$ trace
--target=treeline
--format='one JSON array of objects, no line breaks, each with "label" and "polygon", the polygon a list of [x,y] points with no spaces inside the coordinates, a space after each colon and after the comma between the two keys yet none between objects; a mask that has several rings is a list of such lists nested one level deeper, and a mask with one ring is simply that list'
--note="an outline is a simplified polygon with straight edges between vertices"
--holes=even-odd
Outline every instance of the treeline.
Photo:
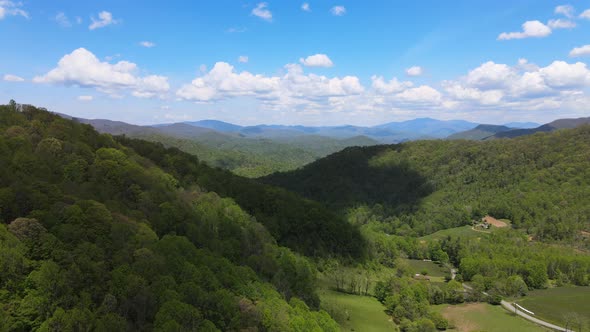
[{"label": "treeline", "polygon": [[514,227],[523,229],[540,241],[563,241],[580,244],[589,242],[582,232],[590,229],[590,156],[590,125],[575,129],[544,133],[513,139],[481,142],[469,141],[417,141],[394,145],[348,148],[295,171],[275,174],[261,179],[262,182],[278,185],[324,203],[344,213],[351,208],[367,205],[380,215],[380,219],[390,227],[392,233],[408,236],[420,236],[444,229],[468,224],[488,214],[498,218],[511,220]]},{"label": "treeline", "polygon": [[[0,286],[0,331],[48,331],[71,330],[122,331],[128,330],[183,331],[238,331],[242,330],[287,331],[338,330],[338,326],[325,312],[317,311],[319,300],[315,290],[315,269],[305,258],[284,247],[280,247],[266,228],[229,198],[223,198],[213,192],[204,192],[193,169],[208,170],[196,160],[169,149],[153,161],[106,135],[100,135],[89,126],[67,120],[36,107],[12,104],[0,107]],[[302,251],[311,249],[286,236],[280,240]],[[225,172],[210,169],[210,183],[221,182]],[[157,166],[162,156],[175,168],[172,174]],[[290,203],[297,206],[316,207],[292,195]],[[320,246],[327,253],[335,244]],[[311,220],[304,229],[315,229]],[[298,226],[294,223],[289,230],[294,231]]]},{"label": "treeline", "polygon": [[522,234],[501,230],[491,234],[478,240],[457,239],[447,238],[440,242],[441,248],[447,252],[453,262],[459,266],[461,275],[464,280],[470,281],[477,280],[485,285],[485,290],[496,289],[501,295],[519,295],[510,291],[502,283],[496,284],[497,281],[504,281],[508,278],[516,276],[521,279],[517,283],[524,283],[523,290],[532,289],[547,288],[551,279],[558,286],[569,284],[584,286],[590,285],[590,255],[567,248],[534,242]]}]

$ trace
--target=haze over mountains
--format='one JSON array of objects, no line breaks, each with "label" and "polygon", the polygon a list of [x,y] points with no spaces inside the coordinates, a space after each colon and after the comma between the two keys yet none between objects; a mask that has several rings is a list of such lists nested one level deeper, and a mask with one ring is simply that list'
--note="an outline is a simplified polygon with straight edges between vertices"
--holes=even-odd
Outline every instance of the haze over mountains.
[{"label": "haze over mountains", "polygon": [[[195,155],[211,166],[226,169],[236,174],[254,178],[297,169],[318,159],[352,146],[369,146],[427,139],[453,139],[484,140],[515,137],[564,128],[573,128],[589,122],[587,118],[557,120],[544,125],[528,122],[515,122],[502,125],[479,124],[461,120],[446,121],[429,118],[420,118],[407,121],[393,122],[371,127],[353,126],[354,125],[313,127],[298,125],[269,125],[243,126],[216,120],[206,120],[142,126],[102,119],[75,119],[91,125],[100,132],[115,135],[123,135],[161,143],[168,147],[175,147],[185,152]],[[67,118],[72,118],[66,115],[61,115]]]},{"label": "haze over mountains", "polygon": [[[158,124],[150,126],[139,126],[117,121],[98,119],[78,119],[79,121],[93,125],[97,130],[113,134],[129,134],[141,132],[164,133],[174,136],[187,138],[208,135],[222,134],[227,136],[247,138],[262,138],[286,141],[304,136],[322,136],[335,139],[348,139],[363,136],[377,142],[386,144],[419,139],[437,139],[446,138],[451,135],[476,128],[480,124],[463,120],[440,120],[429,118],[419,118],[411,120],[387,123],[370,127],[357,126],[353,125],[331,126],[273,125],[263,124],[251,126],[242,126],[217,120],[205,120],[174,123]],[[540,124],[529,122],[513,122],[504,125],[510,129],[521,129],[536,128]]]},{"label": "haze over mountains", "polygon": [[528,127],[514,127],[512,128],[508,125],[503,126],[491,125],[480,125],[470,130],[454,134],[449,136],[448,139],[460,139],[481,140],[485,140],[503,138],[512,138],[522,136],[531,135],[538,132],[548,132],[560,129],[572,129],[590,123],[590,117],[585,118],[569,119],[558,119],[546,124]]}]

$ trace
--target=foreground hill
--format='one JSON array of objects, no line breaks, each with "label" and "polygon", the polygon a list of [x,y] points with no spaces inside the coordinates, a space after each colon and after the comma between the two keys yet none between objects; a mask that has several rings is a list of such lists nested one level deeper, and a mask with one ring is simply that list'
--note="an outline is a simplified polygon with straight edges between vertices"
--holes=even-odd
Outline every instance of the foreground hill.
[{"label": "foreground hill", "polygon": [[97,133],[92,127],[68,120],[33,106],[0,106],[0,313],[0,331],[87,331],[240,331],[337,331],[337,326],[325,312],[310,310],[320,305],[315,289],[315,271],[306,259],[278,243],[305,254],[356,257],[362,254],[362,240],[355,229],[319,205],[277,188],[268,187],[200,163],[196,157],[158,144]]},{"label": "foreground hill", "polygon": [[[366,146],[378,144],[375,140],[362,136],[346,138],[333,138],[315,135],[305,135],[271,138],[254,138],[244,137],[232,132],[233,128],[243,128],[238,126],[222,122],[210,120],[198,122],[172,124],[155,126],[138,126],[116,121],[100,120],[75,119],[80,122],[90,124],[100,132],[116,135],[123,135],[161,143],[168,147],[175,147],[185,152],[195,155],[212,167],[218,167],[229,170],[236,174],[251,177],[257,177],[270,174],[278,171],[286,171],[295,169],[327,155],[350,146]],[[217,130],[228,131],[224,133]],[[208,126],[212,128],[197,126]]]},{"label": "foreground hill", "polygon": [[511,220],[515,227],[524,229],[536,238],[570,241],[581,237],[581,231],[590,229],[590,160],[590,125],[574,129],[522,137],[514,140],[470,141],[419,141],[393,145],[346,149],[292,172],[274,174],[261,179],[262,182],[278,185],[324,203],[340,211],[363,205],[373,206],[379,205],[394,232],[407,235],[409,227],[412,234],[427,234],[438,230],[466,224],[486,214]]}]

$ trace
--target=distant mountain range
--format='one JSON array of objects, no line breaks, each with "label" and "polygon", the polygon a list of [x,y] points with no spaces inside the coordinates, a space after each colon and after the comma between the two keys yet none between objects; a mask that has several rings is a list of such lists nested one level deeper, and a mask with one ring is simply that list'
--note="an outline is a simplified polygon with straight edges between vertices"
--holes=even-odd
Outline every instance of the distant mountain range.
[{"label": "distant mountain range", "polygon": [[[242,126],[215,120],[206,120],[191,122],[182,122],[184,124],[202,128],[206,128],[220,132],[245,137],[258,138],[281,139],[311,135],[328,137],[338,139],[348,139],[353,137],[364,136],[382,143],[395,143],[409,140],[424,139],[436,139],[445,138],[454,133],[472,129],[479,124],[461,120],[454,120],[446,121],[427,118],[420,118],[401,122],[393,122],[370,127],[348,125],[340,126],[320,126],[316,127],[296,125],[268,125]],[[155,125],[156,128],[162,128],[170,125]]]},{"label": "distant mountain range", "polygon": [[508,123],[506,126],[488,125],[480,125],[472,129],[454,134],[449,136],[448,139],[488,140],[492,139],[509,138],[513,138],[521,136],[530,135],[539,132],[549,132],[560,129],[572,129],[586,124],[590,124],[590,117],[585,118],[567,119],[559,119],[549,123],[529,128],[509,128]]},{"label": "distant mountain range", "polygon": [[[499,138],[517,136],[534,131],[549,131],[536,123],[528,122],[513,122],[502,125],[484,125],[462,120],[440,120],[429,118],[418,118],[413,120],[394,122],[368,127],[350,125],[334,126],[270,125],[243,126],[217,120],[204,120],[142,126],[134,125],[123,122],[100,119],[78,119],[79,121],[93,125],[99,131],[117,135],[122,134],[134,136],[158,135],[162,134],[178,138],[189,139],[223,141],[230,139],[246,138],[253,139],[267,139],[278,142],[289,143],[301,141],[304,136],[308,142],[322,138],[328,138],[338,140],[352,140],[359,139],[367,145],[397,143],[410,140],[429,139],[487,139],[495,135]],[[60,114],[66,118],[71,116]],[[568,123],[561,125],[567,127]]]},{"label": "distant mountain range", "polygon": [[[573,128],[590,123],[590,118],[570,119],[560,119],[544,125],[528,122],[515,122],[498,125],[481,124],[460,120],[443,121],[430,118],[420,118],[407,121],[395,122],[369,127],[348,125],[342,126],[324,126],[316,127],[296,125],[267,125],[243,126],[216,120],[206,120],[147,126],[132,125],[124,122],[99,119],[75,119],[80,122],[90,124],[100,132],[116,135],[123,135],[160,142],[167,146],[173,146],[195,155],[212,166],[224,168],[237,174],[252,177],[264,176],[275,172],[293,170],[330,154],[351,146],[367,146],[396,143],[412,140],[429,139],[450,139],[485,140],[516,137],[567,128]],[[67,115],[59,114],[67,118],[73,118]]]}]

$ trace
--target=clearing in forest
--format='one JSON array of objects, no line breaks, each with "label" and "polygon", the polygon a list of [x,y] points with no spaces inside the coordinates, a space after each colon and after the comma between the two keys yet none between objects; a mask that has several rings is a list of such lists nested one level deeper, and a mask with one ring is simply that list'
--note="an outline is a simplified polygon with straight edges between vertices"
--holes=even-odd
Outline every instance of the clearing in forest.
[{"label": "clearing in forest", "polygon": [[442,304],[434,307],[449,321],[449,328],[447,331],[467,332],[476,331],[499,332],[513,331],[528,332],[549,331],[545,329],[504,310],[501,306],[495,306],[485,303],[471,303],[467,304],[455,305]]},{"label": "clearing in forest", "polygon": [[579,330],[579,326],[583,327],[583,331],[588,331],[590,328],[590,287],[558,287],[549,289],[529,291],[528,295],[516,301],[519,304],[535,313],[535,317],[562,326],[574,326],[575,330]]},{"label": "clearing in forest", "polygon": [[483,218],[482,217],[482,221],[495,227],[501,228],[506,227],[509,225],[505,222],[494,218],[494,217],[487,215]]}]

